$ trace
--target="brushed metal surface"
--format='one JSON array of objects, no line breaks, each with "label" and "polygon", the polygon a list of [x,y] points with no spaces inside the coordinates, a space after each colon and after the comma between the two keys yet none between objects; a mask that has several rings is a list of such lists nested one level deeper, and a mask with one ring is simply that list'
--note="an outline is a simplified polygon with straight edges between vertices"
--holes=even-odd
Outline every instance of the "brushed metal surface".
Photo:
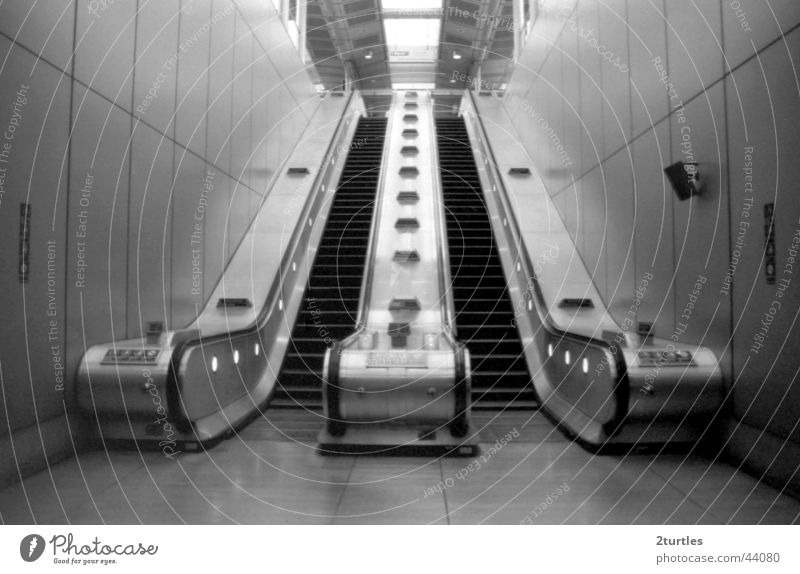
[{"label": "brushed metal surface", "polygon": [[[325,98],[303,137],[284,165],[302,163],[310,168],[301,185],[282,168],[260,210],[203,309],[186,329],[162,333],[155,365],[107,361],[108,350],[156,348],[140,338],[91,346],[80,363],[77,388],[78,403],[84,411],[95,416],[103,438],[142,441],[176,440],[198,442],[217,438],[251,416],[269,397],[285,350],[332,197],[326,190],[334,188],[344,162],[336,161],[346,150],[355,128],[357,115],[362,111],[360,99]],[[250,299],[252,306],[230,307],[217,305],[219,299]],[[280,205],[283,218],[276,222],[275,214]],[[295,200],[287,208],[287,197]]]},{"label": "brushed metal surface", "polygon": [[[619,325],[609,313],[530,159],[509,138],[514,126],[496,98],[475,99],[468,93],[462,100],[462,112],[465,116],[510,294],[515,304],[515,321],[519,329],[536,392],[543,408],[570,434],[589,447],[648,442],[691,442],[698,439],[723,400],[723,381],[717,358],[711,349],[696,345],[680,345],[669,339],[643,338],[632,332],[629,325]],[[651,361],[655,354],[689,352],[690,361]],[[591,298],[594,307],[558,307],[563,298]],[[533,175],[522,178],[507,174],[510,168],[528,166]]]},{"label": "brushed metal surface", "polygon": [[[339,348],[338,371],[332,378],[328,370],[333,362],[326,358],[325,379],[338,381],[333,395],[328,384],[324,385],[326,413],[331,419],[329,396],[336,397],[339,418],[346,423],[395,424],[446,424],[458,416],[459,394],[469,393],[469,384],[459,385],[457,359],[459,350],[454,338],[453,306],[449,286],[449,262],[447,258],[443,203],[439,186],[438,158],[431,92],[393,93],[383,163],[362,291],[357,333],[343,342]],[[406,113],[408,103],[415,103],[416,115]],[[415,153],[408,153],[411,128]],[[415,258],[397,257],[397,253],[415,253]],[[416,222],[412,227],[397,225],[402,221]]]}]

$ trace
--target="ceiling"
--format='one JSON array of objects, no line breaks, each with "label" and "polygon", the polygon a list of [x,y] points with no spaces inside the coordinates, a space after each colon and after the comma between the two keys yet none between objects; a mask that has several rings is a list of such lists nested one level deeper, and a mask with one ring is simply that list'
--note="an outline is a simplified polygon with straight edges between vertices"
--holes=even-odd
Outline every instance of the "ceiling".
[{"label": "ceiling", "polygon": [[385,9],[382,0],[309,0],[307,4],[307,49],[315,65],[315,75],[324,89],[336,89],[344,86],[345,69],[349,69],[355,87],[364,90],[378,90],[404,87],[409,84],[448,89],[462,89],[480,73],[482,85],[487,88],[499,88],[507,82],[513,67],[514,36],[513,29],[513,0],[387,0]]}]

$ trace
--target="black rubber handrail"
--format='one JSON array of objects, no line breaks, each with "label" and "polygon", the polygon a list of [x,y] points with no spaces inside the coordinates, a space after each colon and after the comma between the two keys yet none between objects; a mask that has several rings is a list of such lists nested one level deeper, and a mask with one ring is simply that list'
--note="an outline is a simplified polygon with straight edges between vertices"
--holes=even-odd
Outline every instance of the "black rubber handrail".
[{"label": "black rubber handrail", "polygon": [[[177,344],[171,355],[166,385],[168,405],[173,422],[183,431],[189,431],[191,424],[181,407],[180,390],[181,392],[180,366],[182,357],[189,347],[211,345],[257,334],[264,326],[266,320],[275,307],[276,302],[282,295],[284,280],[304,232],[310,232],[305,224],[309,213],[318,197],[320,187],[330,175],[333,169],[330,158],[346,132],[345,128],[346,120],[350,115],[354,94],[350,92],[342,115],[338,121],[336,129],[323,157],[323,165],[312,183],[302,214],[293,232],[289,245],[283,256],[275,278],[266,297],[266,301],[255,320],[250,325],[237,330],[214,334],[204,337],[200,334],[189,336]],[[231,258],[228,262],[219,281],[221,281],[230,264]],[[273,182],[273,187],[281,179],[277,178]],[[289,155],[282,165],[288,163]],[[251,224],[255,224],[256,218]]]}]

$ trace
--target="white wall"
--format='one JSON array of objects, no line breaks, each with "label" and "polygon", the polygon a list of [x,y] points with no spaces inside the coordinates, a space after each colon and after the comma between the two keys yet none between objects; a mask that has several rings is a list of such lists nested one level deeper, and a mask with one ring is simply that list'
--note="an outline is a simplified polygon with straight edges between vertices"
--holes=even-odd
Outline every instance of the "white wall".
[{"label": "white wall", "polygon": [[[548,3],[533,27],[504,99],[525,143],[612,312],[622,314],[628,309],[639,281],[648,272],[655,276],[639,310],[639,320],[655,322],[657,335],[669,337],[682,321],[688,324],[679,340],[704,343],[719,352],[731,392],[732,428],[753,428],[762,441],[771,441],[775,459],[793,456],[795,470],[800,446],[800,388],[796,382],[796,350],[800,344],[800,331],[794,323],[800,299],[796,283],[787,291],[762,349],[757,354],[750,351],[762,318],[776,296],[776,286],[766,284],[762,259],[765,246],[763,204],[775,202],[778,276],[788,260],[791,239],[800,226],[800,197],[795,190],[800,168],[795,158],[800,141],[800,86],[793,70],[800,58],[800,4],[793,0],[706,0],[690,3],[679,0],[562,0]],[[683,157],[683,137],[687,137],[705,183],[703,196],[678,202],[663,174],[663,168]],[[750,226],[729,294],[722,290],[737,237],[744,196],[744,147],[754,147],[753,166],[754,203],[748,219]],[[761,449],[753,439],[743,448],[741,434],[734,432],[728,446],[756,469],[766,470],[771,460],[754,461]],[[681,319],[699,275],[707,281],[688,322]],[[658,57],[674,90],[670,97],[655,62]]]},{"label": "white wall", "polygon": [[[0,411],[0,454],[5,462],[20,457],[16,464],[3,464],[0,482],[44,463],[44,452],[52,459],[71,451],[73,436],[80,440],[80,419],[67,428],[65,412],[71,412],[72,378],[84,348],[97,342],[140,335],[144,322],[162,320],[172,327],[184,327],[204,301],[255,213],[274,173],[298,139],[320,100],[270,2],[218,0],[136,0],[101,4],[87,0],[7,1],[0,4],[0,126],[6,131],[21,84],[29,86],[8,162],[0,211],[0,265],[4,271],[2,309],[4,336],[0,356],[2,391]],[[20,202],[31,204],[30,279],[23,285],[17,278]],[[211,182],[195,256],[191,241],[205,183]],[[53,241],[52,303],[48,306],[48,241]],[[65,378],[63,388],[57,387],[51,354],[60,356]],[[204,271],[200,289],[193,292],[193,258]],[[87,265],[83,285],[77,285],[79,253]],[[91,191],[81,205],[86,179],[91,178]],[[50,320],[56,321],[53,340],[48,339]],[[78,237],[84,223],[86,238]]]}]

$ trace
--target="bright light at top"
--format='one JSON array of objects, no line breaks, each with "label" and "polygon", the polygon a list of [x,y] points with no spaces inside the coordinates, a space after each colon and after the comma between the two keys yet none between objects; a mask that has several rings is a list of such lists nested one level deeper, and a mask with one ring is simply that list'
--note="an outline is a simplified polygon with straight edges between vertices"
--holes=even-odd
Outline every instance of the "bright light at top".
[{"label": "bright light at top", "polygon": [[382,8],[385,10],[403,10],[426,9],[438,9],[442,8],[443,0],[382,0]]},{"label": "bright light at top", "polygon": [[395,90],[433,90],[436,88],[436,84],[432,82],[414,83],[396,83],[393,82],[391,87]]},{"label": "bright light at top", "polygon": [[384,22],[386,34],[386,43],[390,46],[433,46],[438,45],[441,20],[437,18],[415,19],[408,19],[386,18]]}]

